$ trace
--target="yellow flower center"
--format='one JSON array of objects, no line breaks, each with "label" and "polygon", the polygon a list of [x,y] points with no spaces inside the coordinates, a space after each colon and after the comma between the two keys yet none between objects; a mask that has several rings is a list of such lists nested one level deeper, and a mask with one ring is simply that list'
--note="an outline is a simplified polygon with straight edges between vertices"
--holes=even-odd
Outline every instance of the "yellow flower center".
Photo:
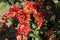
[{"label": "yellow flower center", "polygon": [[25,10],[28,12],[30,10]]},{"label": "yellow flower center", "polygon": [[39,21],[39,17],[36,17],[35,20],[38,21]]},{"label": "yellow flower center", "polygon": [[16,15],[16,12],[13,13]]},{"label": "yellow flower center", "polygon": [[23,28],[24,26],[22,23],[21,27]]}]

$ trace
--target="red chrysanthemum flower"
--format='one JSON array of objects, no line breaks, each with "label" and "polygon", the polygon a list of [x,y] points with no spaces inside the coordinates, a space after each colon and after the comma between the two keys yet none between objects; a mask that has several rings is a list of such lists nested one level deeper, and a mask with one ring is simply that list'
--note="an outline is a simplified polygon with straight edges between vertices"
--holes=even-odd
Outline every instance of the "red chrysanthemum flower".
[{"label": "red chrysanthemum flower", "polygon": [[39,26],[40,26],[43,20],[41,16],[40,18],[39,15],[34,15],[35,21],[35,23],[36,21]]},{"label": "red chrysanthemum flower", "polygon": [[38,8],[37,7],[37,6],[35,2],[25,1],[27,2],[25,2],[21,5],[23,5],[23,8],[25,12],[30,14],[31,13]]},{"label": "red chrysanthemum flower", "polygon": [[13,18],[14,16],[15,18],[15,16],[19,10],[20,10],[18,6],[14,5],[10,7],[8,15]]},{"label": "red chrysanthemum flower", "polygon": [[26,38],[28,34],[30,29],[28,25],[24,23],[20,24],[18,24],[17,33],[17,37],[19,34],[22,38],[22,39]]},{"label": "red chrysanthemum flower", "polygon": [[20,10],[17,15],[17,20],[18,18],[19,22],[23,23],[27,23],[30,17],[29,14],[25,13],[24,10]]},{"label": "red chrysanthemum flower", "polygon": [[34,15],[33,15],[35,19],[36,24],[37,22],[38,27],[41,27],[44,20],[44,16],[43,13],[44,15],[43,11],[38,12],[40,13],[34,13]]}]

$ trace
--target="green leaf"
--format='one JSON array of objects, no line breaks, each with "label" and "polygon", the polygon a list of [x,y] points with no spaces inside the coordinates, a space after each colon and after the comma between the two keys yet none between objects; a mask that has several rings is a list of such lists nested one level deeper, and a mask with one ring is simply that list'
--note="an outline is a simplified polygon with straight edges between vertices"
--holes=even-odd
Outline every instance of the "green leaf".
[{"label": "green leaf", "polygon": [[43,34],[42,30],[41,32],[40,30],[40,34]]},{"label": "green leaf", "polygon": [[29,36],[34,37],[34,34],[32,33],[30,33]]},{"label": "green leaf", "polygon": [[41,40],[39,38],[35,38],[35,40]]},{"label": "green leaf", "polygon": [[37,27],[35,23],[32,23],[33,30],[34,29]]},{"label": "green leaf", "polygon": [[39,33],[40,32],[35,30],[34,33],[35,34],[37,34],[38,36]]},{"label": "green leaf", "polygon": [[12,20],[13,19],[9,18],[8,17],[7,22],[8,27],[10,27],[12,24]]},{"label": "green leaf", "polygon": [[31,39],[34,40],[34,38]]},{"label": "green leaf", "polygon": [[53,1],[56,5],[58,2],[58,0],[53,0]]}]

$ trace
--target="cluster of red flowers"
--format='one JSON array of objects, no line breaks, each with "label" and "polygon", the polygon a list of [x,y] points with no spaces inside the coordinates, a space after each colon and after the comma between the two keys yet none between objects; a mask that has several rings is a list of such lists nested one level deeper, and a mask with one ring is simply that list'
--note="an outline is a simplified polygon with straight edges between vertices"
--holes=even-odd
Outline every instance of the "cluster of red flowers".
[{"label": "cluster of red flowers", "polygon": [[19,22],[16,29],[18,31],[16,32],[17,38],[16,36],[17,40],[24,40],[27,36],[29,32],[30,28],[28,24],[30,19],[30,14],[33,14],[33,16],[35,20],[36,24],[37,23],[39,29],[41,27],[44,20],[44,14],[43,16],[44,12],[43,14],[44,10],[38,11],[37,12],[37,7],[38,7],[36,3],[36,2],[25,1],[22,5],[23,7],[23,9],[20,9],[18,6],[14,5],[10,7],[8,14],[5,14],[2,16],[3,22],[2,22],[5,26],[7,22],[8,17],[9,18],[12,18],[12,20],[15,16]]}]

